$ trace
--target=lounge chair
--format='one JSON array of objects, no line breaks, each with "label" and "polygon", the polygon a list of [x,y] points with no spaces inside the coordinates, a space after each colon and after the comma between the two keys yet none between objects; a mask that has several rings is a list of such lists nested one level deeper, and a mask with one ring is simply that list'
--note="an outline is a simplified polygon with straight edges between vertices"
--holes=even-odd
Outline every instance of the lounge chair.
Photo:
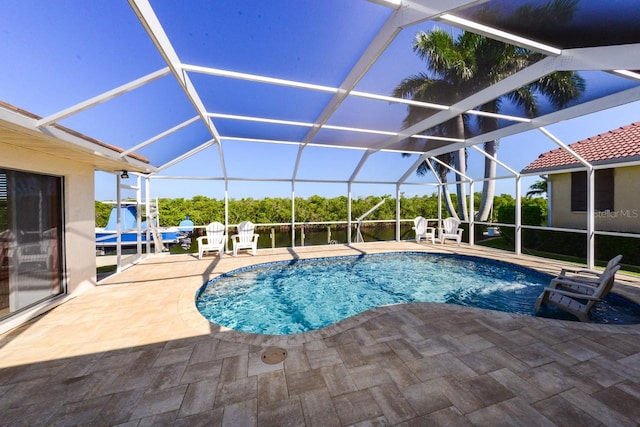
[{"label": "lounge chair", "polygon": [[442,220],[442,225],[439,229],[439,235],[440,243],[444,244],[445,239],[455,240],[460,247],[463,230],[462,228],[459,228],[460,222],[458,219],[451,217]]},{"label": "lounge chair", "polygon": [[435,227],[427,227],[427,220],[420,216],[414,219],[414,225],[413,230],[415,230],[416,237],[416,242],[420,244],[420,240],[424,238],[426,240],[430,239],[433,245],[435,242]]},{"label": "lounge chair", "polygon": [[205,228],[206,235],[197,237],[198,249],[198,258],[202,260],[203,253],[209,251],[218,251],[221,258],[223,256],[225,249],[227,237],[225,231],[225,226],[219,222],[212,222]]},{"label": "lounge chair", "polygon": [[244,221],[239,224],[237,228],[238,234],[232,236],[233,242],[233,253],[236,257],[238,250],[243,249],[251,249],[253,255],[256,255],[257,245],[259,234],[254,234],[254,224],[248,221]]},{"label": "lounge chair", "polygon": [[[602,276],[607,272],[619,265],[622,255],[618,255],[610,260],[606,266],[603,272],[585,269],[573,269],[563,268],[559,276],[555,277],[551,282],[550,287],[558,288],[586,295],[592,295],[597,287]],[[611,289],[615,279],[613,275],[601,296],[602,299]]]},{"label": "lounge chair", "polygon": [[588,284],[568,278],[563,278],[557,277],[552,280],[549,287],[545,288],[536,301],[535,310],[538,311],[543,303],[554,305],[563,310],[576,316],[581,322],[589,322],[589,313],[592,307],[606,296],[613,286],[615,279],[615,273],[620,269],[620,265],[616,265],[611,268],[604,271],[593,284]]}]

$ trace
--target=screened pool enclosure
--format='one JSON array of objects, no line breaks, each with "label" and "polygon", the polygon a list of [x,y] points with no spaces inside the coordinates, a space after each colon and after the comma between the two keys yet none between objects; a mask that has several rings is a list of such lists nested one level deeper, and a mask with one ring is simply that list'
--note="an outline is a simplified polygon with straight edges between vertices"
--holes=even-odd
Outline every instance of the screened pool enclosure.
[{"label": "screened pool enclosure", "polygon": [[[594,218],[595,170],[616,165],[590,164],[566,146],[575,140],[556,136],[553,125],[640,100],[640,9],[619,1],[398,0],[212,1],[198,0],[183,2],[131,0],[127,2],[77,2],[63,10],[54,2],[13,1],[3,15],[15,23],[0,50],[8,60],[0,75],[5,83],[1,100],[34,114],[18,124],[32,132],[51,136],[103,159],[95,169],[112,174],[119,204],[124,190],[132,190],[139,204],[148,206],[168,182],[186,186],[207,184],[211,196],[226,200],[225,225],[230,228],[228,200],[258,184],[291,198],[291,247],[298,242],[295,198],[310,191],[311,186],[324,185],[347,197],[347,243],[356,242],[357,218],[350,209],[354,193],[380,187],[381,194],[391,194],[396,204],[395,239],[401,239],[401,224],[414,218],[400,218],[402,194],[437,194],[444,204],[448,193],[459,193],[459,200],[482,190],[484,200],[492,200],[496,187],[513,194],[517,205],[513,224],[493,224],[482,214],[491,204],[475,205],[473,196],[458,214],[466,224],[465,241],[473,246],[477,230],[492,225],[514,229],[514,253],[522,252],[522,231],[551,228],[523,225],[520,206],[524,191],[537,175],[522,173],[522,167],[550,148],[568,149],[587,176],[585,224],[577,230],[552,229],[582,235],[588,266],[594,266],[596,235],[616,235],[637,240],[638,234],[597,230]],[[471,60],[463,70],[451,71],[460,57],[413,52],[418,33],[446,35],[454,43],[473,33],[494,49],[502,49],[505,64],[496,75],[481,74],[489,65]],[[560,103],[563,87],[553,76],[580,78],[580,90]],[[421,87],[398,89],[408,77],[428,83]],[[17,123],[13,110],[2,108],[0,120]],[[123,149],[114,151],[93,150],[97,141]],[[446,153],[457,153],[458,162],[442,161]],[[498,149],[493,142],[513,138]],[[125,181],[119,177],[125,169],[132,178]],[[23,138],[15,143],[29,146]]]}]

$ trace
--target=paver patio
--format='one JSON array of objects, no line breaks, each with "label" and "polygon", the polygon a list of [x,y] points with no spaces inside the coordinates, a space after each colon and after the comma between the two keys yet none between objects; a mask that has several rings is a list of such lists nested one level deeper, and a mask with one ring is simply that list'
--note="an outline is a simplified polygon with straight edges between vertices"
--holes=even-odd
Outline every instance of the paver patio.
[{"label": "paver patio", "polygon": [[[194,292],[212,277],[244,265],[283,259],[406,250],[457,252],[503,259],[553,273],[562,268],[558,262],[475,247],[406,243],[366,243],[352,247],[336,245],[259,251],[257,256],[207,257],[200,261],[190,256],[157,256],[103,281],[100,285],[40,317],[0,337],[0,425],[180,425],[277,426],[416,425],[639,425],[640,419],[640,326],[591,325],[442,304],[418,303],[380,307],[320,330],[291,336],[264,336],[231,331],[204,320],[195,309]],[[640,301],[640,281],[620,274],[615,290]],[[269,346],[283,347],[289,352],[284,362],[271,365],[261,362],[262,352]]]}]

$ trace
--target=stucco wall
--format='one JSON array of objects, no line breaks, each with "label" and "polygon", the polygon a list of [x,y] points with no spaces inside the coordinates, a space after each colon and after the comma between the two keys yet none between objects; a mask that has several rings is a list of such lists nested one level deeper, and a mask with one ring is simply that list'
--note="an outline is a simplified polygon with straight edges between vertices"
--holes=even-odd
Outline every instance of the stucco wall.
[{"label": "stucco wall", "polygon": [[[615,187],[614,198],[614,209],[609,212],[595,212],[595,224],[596,230],[607,231],[640,232],[640,191],[637,186],[640,181],[640,166],[617,168],[614,172]],[[571,212],[571,173],[549,175],[552,185],[551,197],[552,203],[552,226],[567,228],[586,229],[586,212]]]},{"label": "stucco wall", "polygon": [[69,294],[74,293],[95,285],[96,281],[94,198],[94,169],[92,165],[72,161],[30,150],[4,144],[0,140],[0,167],[60,176],[64,176],[65,228],[66,232],[65,238],[67,280],[67,290]]}]

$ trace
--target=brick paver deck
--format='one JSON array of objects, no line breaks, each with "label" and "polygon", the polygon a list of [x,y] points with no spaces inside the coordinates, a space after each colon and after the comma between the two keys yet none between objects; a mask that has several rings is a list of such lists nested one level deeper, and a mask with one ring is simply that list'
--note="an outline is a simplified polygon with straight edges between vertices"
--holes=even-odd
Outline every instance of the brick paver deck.
[{"label": "brick paver deck", "polygon": [[[190,256],[163,256],[150,258],[31,322],[0,337],[0,425],[223,425],[227,426],[468,425],[637,425],[640,421],[640,327],[581,324],[442,304],[416,303],[377,308],[318,331],[289,336],[263,336],[227,330],[204,320],[194,308],[194,295],[199,286],[216,275],[243,265],[283,259],[403,250],[452,251],[499,258],[555,273],[562,265],[548,260],[450,244],[443,246],[405,242],[358,245],[354,247],[331,246],[259,251],[257,256],[196,259]],[[271,365],[261,362],[262,352],[269,346],[283,347],[289,352],[284,362]],[[615,288],[632,297],[638,295],[633,278],[620,276]]]}]

